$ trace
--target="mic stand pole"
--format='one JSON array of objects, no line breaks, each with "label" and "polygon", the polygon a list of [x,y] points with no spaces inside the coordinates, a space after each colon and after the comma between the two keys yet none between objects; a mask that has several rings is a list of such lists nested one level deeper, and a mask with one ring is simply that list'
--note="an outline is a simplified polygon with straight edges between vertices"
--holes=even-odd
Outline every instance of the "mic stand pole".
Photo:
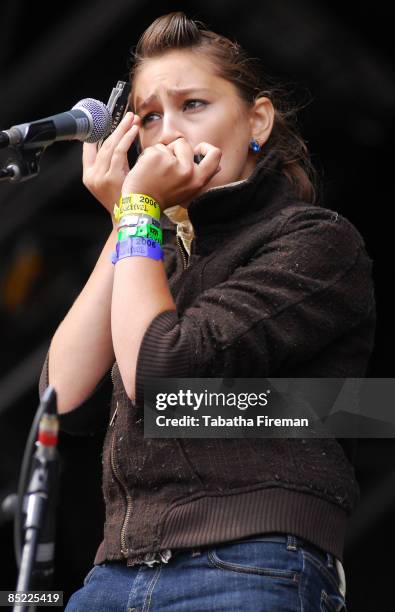
[{"label": "mic stand pole", "polygon": [[[47,387],[41,402],[48,404],[47,412],[44,413],[40,421],[37,448],[33,458],[33,467],[30,481],[26,494],[27,502],[25,526],[25,542],[23,547],[16,591],[28,592],[32,581],[38,581],[40,588],[52,580],[54,553],[53,533],[50,533],[50,537],[44,537],[45,542],[41,543],[43,535],[48,536],[47,531],[54,531],[54,517],[58,485],[57,481],[58,473],[57,449],[58,419],[56,412],[56,393],[52,387]],[[13,608],[14,612],[25,612],[26,606],[18,603]],[[37,606],[29,606],[29,610],[35,610]]]},{"label": "mic stand pole", "polygon": [[[27,493],[28,497],[27,512],[25,527],[25,542],[22,553],[21,563],[16,590],[23,592],[29,591],[30,583],[36,557],[39,533],[42,526],[49,494],[49,481],[47,468],[44,464],[36,467],[33,474]],[[13,608],[23,612],[27,607],[18,605]],[[35,606],[29,608],[35,610]]]}]

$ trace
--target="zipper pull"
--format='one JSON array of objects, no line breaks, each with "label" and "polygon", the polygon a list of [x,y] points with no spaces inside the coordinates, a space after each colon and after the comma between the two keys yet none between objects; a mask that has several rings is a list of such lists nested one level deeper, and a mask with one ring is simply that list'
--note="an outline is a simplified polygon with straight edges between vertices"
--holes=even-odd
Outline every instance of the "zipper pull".
[{"label": "zipper pull", "polygon": [[114,424],[118,410],[118,402],[117,400],[116,407],[116,408],[111,418],[110,422],[109,427],[112,427]]}]

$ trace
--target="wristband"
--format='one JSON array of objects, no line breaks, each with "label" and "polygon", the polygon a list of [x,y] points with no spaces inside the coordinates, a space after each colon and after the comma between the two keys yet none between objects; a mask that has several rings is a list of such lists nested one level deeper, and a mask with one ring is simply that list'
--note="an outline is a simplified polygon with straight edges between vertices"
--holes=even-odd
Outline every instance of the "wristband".
[{"label": "wristband", "polygon": [[116,244],[116,252],[112,253],[111,258],[112,263],[115,264],[121,259],[132,256],[137,256],[148,257],[155,260],[163,259],[163,252],[161,246],[153,240],[142,237],[130,237],[125,240]]},{"label": "wristband", "polygon": [[118,231],[119,230],[124,227],[129,226],[144,226],[148,224],[156,227],[161,229],[161,222],[158,220],[148,215],[142,214],[136,215],[123,215],[117,227]]},{"label": "wristband", "polygon": [[135,213],[140,213],[147,214],[158,220],[160,219],[161,210],[158,202],[149,196],[144,194],[137,194],[133,193],[123,197],[121,195],[119,202],[119,206],[115,203],[113,211],[115,220],[119,221],[123,216]]},{"label": "wristband", "polygon": [[121,228],[118,232],[118,241],[120,242],[125,240],[129,237],[146,237],[152,239],[162,245],[162,230],[149,224],[147,224],[143,226],[129,226]]}]

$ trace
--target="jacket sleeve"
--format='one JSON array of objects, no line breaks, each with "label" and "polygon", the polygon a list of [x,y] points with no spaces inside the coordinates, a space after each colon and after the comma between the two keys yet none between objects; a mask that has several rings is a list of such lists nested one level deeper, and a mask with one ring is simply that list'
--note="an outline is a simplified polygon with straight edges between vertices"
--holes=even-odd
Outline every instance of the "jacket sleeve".
[{"label": "jacket sleeve", "polygon": [[281,228],[272,234],[271,240],[257,249],[247,264],[236,268],[227,280],[202,292],[191,306],[181,316],[175,311],[164,311],[154,318],[143,337],[137,362],[136,383],[136,403],[143,402],[144,377],[263,377],[276,375],[278,369],[296,366],[311,359],[327,345],[339,338],[368,317],[374,307],[373,283],[371,277],[372,263],[366,252],[362,238],[354,226],[340,215],[324,208],[292,207],[284,216]]},{"label": "jacket sleeve", "polygon": [[[103,377],[91,394],[85,401],[70,412],[59,415],[59,426],[60,430],[72,435],[91,436],[106,430],[109,419],[112,390],[111,368]],[[39,394],[41,398],[48,385],[49,376],[48,375],[49,352],[48,350],[39,380]]]}]

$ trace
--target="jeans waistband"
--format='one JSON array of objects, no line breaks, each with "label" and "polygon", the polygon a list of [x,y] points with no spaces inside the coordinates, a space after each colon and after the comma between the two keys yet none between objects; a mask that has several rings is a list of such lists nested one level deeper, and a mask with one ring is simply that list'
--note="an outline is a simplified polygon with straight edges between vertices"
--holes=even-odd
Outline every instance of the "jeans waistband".
[{"label": "jeans waistband", "polygon": [[289,534],[279,534],[275,533],[271,534],[268,534],[253,536],[235,541],[237,542],[250,541],[265,541],[283,543],[286,545],[287,549],[296,551],[300,548],[302,548],[313,555],[317,557],[328,567],[334,567],[336,558],[332,554],[321,549],[315,545],[299,537]]},{"label": "jeans waistband", "polygon": [[[189,550],[192,556],[199,555],[205,549],[223,545],[249,541],[260,541],[277,542],[286,545],[287,549],[295,551],[301,548],[318,558],[326,567],[331,568],[335,567],[339,577],[340,584],[339,588],[344,598],[346,591],[346,586],[344,570],[341,561],[332,554],[323,550],[315,545],[304,539],[290,534],[274,533],[267,533],[269,534],[255,535],[240,539],[214,544],[196,547]],[[173,554],[186,553],[185,549],[173,549]]]},{"label": "jeans waistband", "polygon": [[194,554],[196,554],[200,551],[205,549],[228,544],[234,544],[239,542],[256,541],[261,541],[276,542],[285,544],[288,550],[292,550],[296,551],[300,548],[302,548],[313,555],[317,557],[328,567],[335,567],[336,558],[332,554],[325,551],[313,544],[299,537],[290,534],[274,533],[268,533],[266,534],[249,536],[244,538],[193,547],[190,549],[173,549],[172,553],[176,555],[184,553],[188,550]]},{"label": "jeans waistband", "polygon": [[345,598],[346,592],[346,580],[343,566],[340,560],[330,553],[323,550],[304,539],[288,534],[267,534],[262,536],[247,538],[250,540],[257,540],[281,542],[286,544],[288,550],[296,550],[302,548],[316,557],[317,557],[329,568],[335,567],[337,571],[339,579],[339,589],[343,597]]}]

